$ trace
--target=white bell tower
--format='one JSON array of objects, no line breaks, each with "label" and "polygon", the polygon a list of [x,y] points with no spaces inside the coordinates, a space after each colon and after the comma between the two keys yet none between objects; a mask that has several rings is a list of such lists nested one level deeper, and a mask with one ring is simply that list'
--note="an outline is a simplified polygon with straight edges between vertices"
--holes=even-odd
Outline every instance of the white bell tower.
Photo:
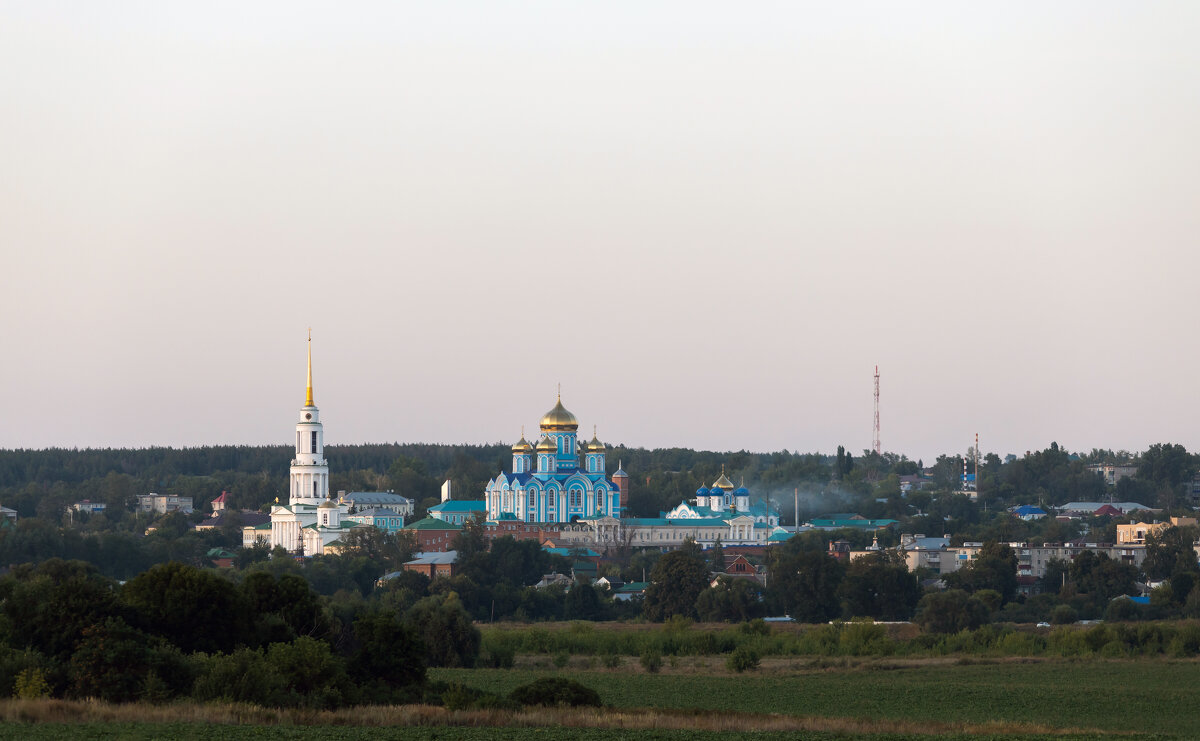
[{"label": "white bell tower", "polygon": [[308,339],[308,373],[305,405],[300,411],[300,418],[296,426],[295,441],[295,457],[291,462],[289,504],[320,505],[328,499],[329,488],[327,463],[323,457],[323,427],[319,419],[319,411],[313,401],[311,350],[311,328]]}]

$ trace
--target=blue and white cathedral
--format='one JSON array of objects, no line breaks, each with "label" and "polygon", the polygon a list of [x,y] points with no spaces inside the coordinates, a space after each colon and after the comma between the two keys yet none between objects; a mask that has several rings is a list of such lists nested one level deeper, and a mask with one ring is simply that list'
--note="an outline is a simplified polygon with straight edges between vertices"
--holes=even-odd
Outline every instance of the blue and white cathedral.
[{"label": "blue and white cathedral", "polygon": [[628,475],[618,467],[611,480],[606,473],[605,445],[594,434],[591,441],[580,443],[577,436],[578,422],[575,416],[564,407],[559,396],[556,404],[540,421],[540,438],[535,447],[522,437],[512,448],[512,473],[502,472],[486,485],[484,495],[488,520],[514,519],[529,522],[564,523],[596,517],[621,517],[626,504]]}]

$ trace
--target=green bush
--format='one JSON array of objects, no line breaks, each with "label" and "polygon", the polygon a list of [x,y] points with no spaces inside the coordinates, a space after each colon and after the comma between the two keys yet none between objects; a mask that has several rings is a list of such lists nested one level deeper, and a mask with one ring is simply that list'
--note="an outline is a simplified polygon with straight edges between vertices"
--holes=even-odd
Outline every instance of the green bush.
[{"label": "green bush", "polygon": [[750,670],[757,669],[759,665],[759,657],[757,653],[751,649],[745,646],[739,646],[734,652],[730,654],[726,662],[727,668],[731,670],[739,673]]},{"label": "green bush", "polygon": [[1054,608],[1051,612],[1051,623],[1057,625],[1062,625],[1075,623],[1078,618],[1078,613],[1070,605],[1062,604]]},{"label": "green bush", "polygon": [[484,666],[492,668],[513,668],[515,657],[515,651],[511,646],[505,645],[491,645],[482,652],[480,660]]},{"label": "green bush", "polygon": [[479,692],[460,683],[455,682],[450,684],[441,694],[442,705],[451,711],[472,708]]},{"label": "green bush", "polygon": [[553,658],[553,662],[554,666],[561,669],[565,667],[568,663],[570,658],[570,655],[565,649],[556,653]]},{"label": "green bush", "polygon": [[656,649],[648,649],[640,655],[640,662],[642,666],[647,672],[656,673],[661,669],[663,662],[661,654]]},{"label": "green bush", "polygon": [[1114,640],[1103,645],[1098,654],[1105,658],[1123,658],[1128,656],[1128,651],[1124,643]]},{"label": "green bush", "polygon": [[601,703],[599,694],[594,690],[570,679],[555,677],[545,677],[516,688],[510,693],[509,698],[520,705],[529,706],[535,705],[576,707],[585,706],[599,707]]},{"label": "green bush", "polygon": [[608,668],[618,668],[622,663],[622,657],[615,653],[604,654],[602,658],[604,666]]},{"label": "green bush", "polygon": [[1141,606],[1126,597],[1118,597],[1110,602],[1105,612],[1104,619],[1108,622],[1112,622],[1133,621],[1141,619],[1143,611]]},{"label": "green bush", "polygon": [[14,696],[21,699],[35,699],[50,697],[50,687],[46,679],[45,672],[40,668],[33,667],[22,670],[15,678]]}]

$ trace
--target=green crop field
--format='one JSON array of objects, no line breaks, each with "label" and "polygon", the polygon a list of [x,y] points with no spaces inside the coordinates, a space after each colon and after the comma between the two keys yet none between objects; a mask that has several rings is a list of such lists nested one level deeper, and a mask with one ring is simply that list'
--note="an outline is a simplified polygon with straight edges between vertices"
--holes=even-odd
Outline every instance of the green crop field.
[{"label": "green crop field", "polygon": [[[443,741],[560,741],[566,737],[576,741],[615,741],[627,739],[635,741],[723,741],[732,737],[729,733],[686,730],[628,730],[624,729],[500,727],[423,727],[377,728],[321,726],[317,727],[281,727],[132,723],[89,723],[85,724],[0,724],[0,736],[28,741],[52,741],[65,738],[104,741],[160,741],[239,741],[243,739],[258,741]],[[861,737],[838,732],[811,731],[778,733],[738,732],[735,737],[749,741],[830,741]],[[934,737],[942,741],[1010,741],[1015,738],[1031,741],[1085,741],[1099,737],[1092,735],[1040,735],[1020,736],[1007,733],[991,735],[941,735]],[[928,741],[929,735],[882,734],[862,737],[875,741]],[[1161,737],[1138,735],[1131,737],[1138,740]]]},{"label": "green crop field", "polygon": [[[1009,662],[929,665],[893,668],[883,665],[844,669],[719,675],[572,670],[562,673],[599,691],[604,704],[620,708],[703,709],[835,718],[857,718],[976,724],[1001,721],[1075,730],[1100,730],[1106,732],[1163,734],[1179,738],[1200,738],[1200,663],[1193,661],[1091,661]],[[453,681],[494,692],[504,692],[555,670],[431,670],[432,679]]]}]

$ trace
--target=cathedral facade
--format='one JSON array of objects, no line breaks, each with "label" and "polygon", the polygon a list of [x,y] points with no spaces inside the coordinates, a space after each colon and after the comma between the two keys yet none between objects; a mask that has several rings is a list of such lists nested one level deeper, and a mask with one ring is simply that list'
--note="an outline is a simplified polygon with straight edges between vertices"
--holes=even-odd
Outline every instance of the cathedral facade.
[{"label": "cathedral facade", "polygon": [[494,521],[509,519],[530,522],[563,523],[599,517],[621,517],[628,502],[628,475],[618,467],[611,479],[607,476],[605,447],[594,434],[592,440],[581,443],[578,439],[578,420],[563,406],[560,395],[555,405],[540,421],[540,435],[536,446],[522,438],[512,447],[512,473],[500,473],[486,485],[484,495],[488,519]]}]

